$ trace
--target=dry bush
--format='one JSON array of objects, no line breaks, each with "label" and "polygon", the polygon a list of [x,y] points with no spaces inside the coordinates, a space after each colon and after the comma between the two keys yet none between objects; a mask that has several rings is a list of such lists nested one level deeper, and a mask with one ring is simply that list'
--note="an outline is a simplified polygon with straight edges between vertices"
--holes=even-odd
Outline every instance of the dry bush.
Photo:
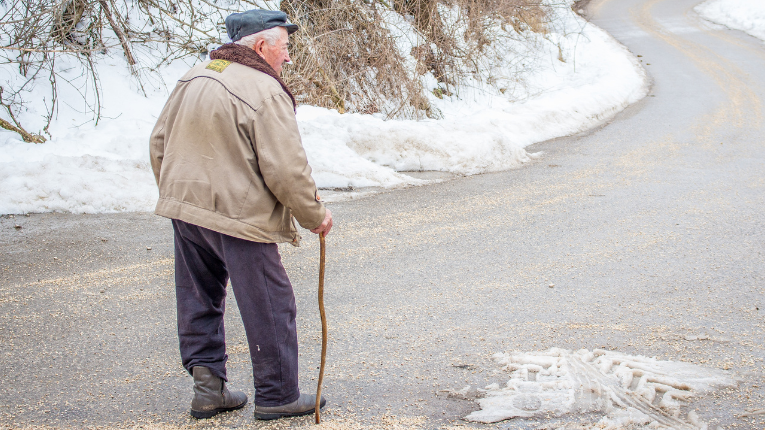
[{"label": "dry bush", "polygon": [[[285,69],[285,79],[301,103],[337,109],[341,112],[381,113],[390,118],[438,117],[439,113],[431,108],[425,93],[432,90],[437,96],[450,95],[482,70],[482,58],[488,49],[495,49],[495,55],[502,55],[497,26],[518,32],[546,32],[547,16],[544,6],[537,0],[397,0],[391,5],[384,0],[282,0],[281,7],[302,30],[291,37],[294,65]],[[42,135],[27,132],[17,120],[36,81],[49,81],[51,90],[46,103],[48,110],[44,134],[55,115],[58,99],[59,76],[56,71],[56,58],[62,54],[78,58],[88,86],[79,90],[81,94],[94,94],[89,109],[96,123],[100,117],[100,86],[94,63],[109,52],[121,52],[138,84],[160,66],[179,58],[194,56],[205,57],[210,46],[220,44],[224,18],[230,13],[255,8],[254,0],[38,0],[0,0],[0,63],[19,68],[19,78],[0,82],[0,104],[9,120],[0,119],[0,127],[18,132],[25,141],[44,142]],[[385,19],[391,8],[406,19],[415,30],[412,51],[403,54]],[[434,89],[425,89],[420,78],[431,72],[440,85]],[[405,57],[410,54],[417,62],[413,68]]]},{"label": "dry bush", "polygon": [[[505,58],[505,64],[513,63],[506,58],[518,55],[509,49],[506,43],[509,39],[523,39],[525,43],[530,43],[534,38],[528,37],[529,33],[547,33],[548,13],[544,4],[538,1],[522,0],[442,0],[434,10],[429,6],[433,0],[408,0],[415,2],[424,1],[424,5],[413,4],[408,11],[425,11],[425,17],[412,19],[425,40],[412,50],[411,55],[418,60],[419,73],[430,72],[439,82],[439,87],[432,91],[439,97],[457,92],[471,81],[479,80],[488,73],[488,69],[492,67],[491,58]],[[491,83],[497,76],[487,76],[487,83]],[[519,70],[507,70],[511,73]],[[521,62],[520,58],[514,62]],[[439,12],[439,8],[445,12]]]},{"label": "dry bush", "polygon": [[383,13],[391,7],[386,0],[355,1],[351,0],[282,0],[281,7],[302,30],[292,36],[291,56],[295,65],[285,70],[285,79],[302,103],[337,109],[341,112],[383,113],[389,118],[405,118],[438,117],[439,113],[428,104],[420,78],[430,71],[440,85],[432,91],[439,97],[452,94],[465,82],[481,73],[481,61],[488,46],[503,49],[496,34],[498,26],[521,34],[530,31],[544,34],[548,15],[541,2],[529,0],[404,0],[392,2],[393,10],[407,19],[416,31],[414,45],[409,53],[417,62],[413,70],[409,70],[392,34],[386,28]]},{"label": "dry bush", "polygon": [[281,7],[301,29],[291,39],[291,55],[294,65],[286,69],[285,80],[302,103],[336,109],[340,112],[384,113],[389,117],[418,117],[429,114],[429,105],[421,86],[407,68],[391,34],[384,26],[379,4],[345,0],[331,0],[311,2],[295,0],[282,0]]},{"label": "dry bush", "polygon": [[[18,74],[0,83],[0,104],[10,121],[0,118],[0,127],[19,133],[24,141],[39,143],[46,141],[42,135],[27,132],[16,118],[29,103],[33,87],[39,82],[49,81],[51,94],[45,99],[47,114],[42,132],[49,135],[48,128],[57,111],[60,85],[80,85],[76,89],[88,105],[86,113],[92,114],[96,124],[101,117],[100,82],[95,65],[98,59],[115,50],[123,53],[128,66],[140,87],[144,88],[142,79],[153,69],[174,59],[206,53],[209,43],[220,43],[218,32],[219,24],[230,11],[223,6],[211,4],[204,10],[200,10],[199,3],[189,0],[184,3],[170,0],[0,0],[0,65],[10,65],[18,68]],[[56,66],[57,60],[63,55],[77,59],[86,79],[79,82],[63,82]],[[143,53],[143,62],[138,58]],[[206,6],[208,0],[201,0]]]}]

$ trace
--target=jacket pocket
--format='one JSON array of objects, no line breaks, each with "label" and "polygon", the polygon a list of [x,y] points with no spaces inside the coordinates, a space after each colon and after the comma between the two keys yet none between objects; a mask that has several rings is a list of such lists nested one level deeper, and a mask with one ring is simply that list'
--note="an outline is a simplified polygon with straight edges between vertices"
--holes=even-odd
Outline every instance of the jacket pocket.
[{"label": "jacket pocket", "polygon": [[250,194],[253,190],[253,183],[251,180],[250,182],[246,192],[241,204],[240,208],[236,216],[237,221],[242,219],[242,214],[247,204]]}]

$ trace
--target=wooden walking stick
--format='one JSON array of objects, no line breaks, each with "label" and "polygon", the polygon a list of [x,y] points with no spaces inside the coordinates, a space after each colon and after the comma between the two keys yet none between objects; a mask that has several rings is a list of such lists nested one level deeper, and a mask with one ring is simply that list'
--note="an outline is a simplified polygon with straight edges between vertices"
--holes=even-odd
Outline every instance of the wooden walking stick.
[{"label": "wooden walking stick", "polygon": [[315,413],[315,420],[316,424],[320,424],[320,414],[321,390],[325,367],[327,344],[328,335],[327,332],[327,324],[324,306],[323,292],[324,292],[325,257],[325,232],[319,233],[320,245],[320,262],[319,275],[318,298],[319,308],[322,327],[322,343],[320,369],[316,396]]}]

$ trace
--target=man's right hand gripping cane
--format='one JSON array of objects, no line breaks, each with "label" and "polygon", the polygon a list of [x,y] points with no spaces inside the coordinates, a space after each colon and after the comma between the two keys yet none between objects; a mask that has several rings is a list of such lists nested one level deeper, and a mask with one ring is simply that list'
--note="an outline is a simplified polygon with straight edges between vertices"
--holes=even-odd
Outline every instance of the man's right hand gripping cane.
[{"label": "man's right hand gripping cane", "polygon": [[327,236],[331,229],[333,224],[331,211],[328,209],[326,209],[325,217],[321,225],[314,229],[310,230],[312,233],[319,234],[323,234],[323,236]]}]

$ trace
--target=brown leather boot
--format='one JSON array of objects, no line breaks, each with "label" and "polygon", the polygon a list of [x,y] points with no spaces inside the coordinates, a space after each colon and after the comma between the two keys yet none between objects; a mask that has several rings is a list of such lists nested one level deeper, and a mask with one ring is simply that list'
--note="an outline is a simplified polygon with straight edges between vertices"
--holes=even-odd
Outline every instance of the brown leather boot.
[{"label": "brown leather boot", "polygon": [[[311,414],[315,412],[316,395],[308,394],[301,394],[297,401],[285,405],[269,407],[255,405],[254,418],[261,420],[270,420],[285,417],[291,417]],[[323,408],[326,403],[326,401],[322,395],[320,408]]]},{"label": "brown leather boot", "polygon": [[194,381],[194,397],[191,403],[191,415],[195,418],[199,419],[210,418],[221,412],[229,411],[239,409],[245,406],[247,402],[247,396],[242,392],[237,391],[231,392],[226,388],[224,380],[212,374],[209,368],[201,366],[196,366],[192,368],[192,373]]}]

